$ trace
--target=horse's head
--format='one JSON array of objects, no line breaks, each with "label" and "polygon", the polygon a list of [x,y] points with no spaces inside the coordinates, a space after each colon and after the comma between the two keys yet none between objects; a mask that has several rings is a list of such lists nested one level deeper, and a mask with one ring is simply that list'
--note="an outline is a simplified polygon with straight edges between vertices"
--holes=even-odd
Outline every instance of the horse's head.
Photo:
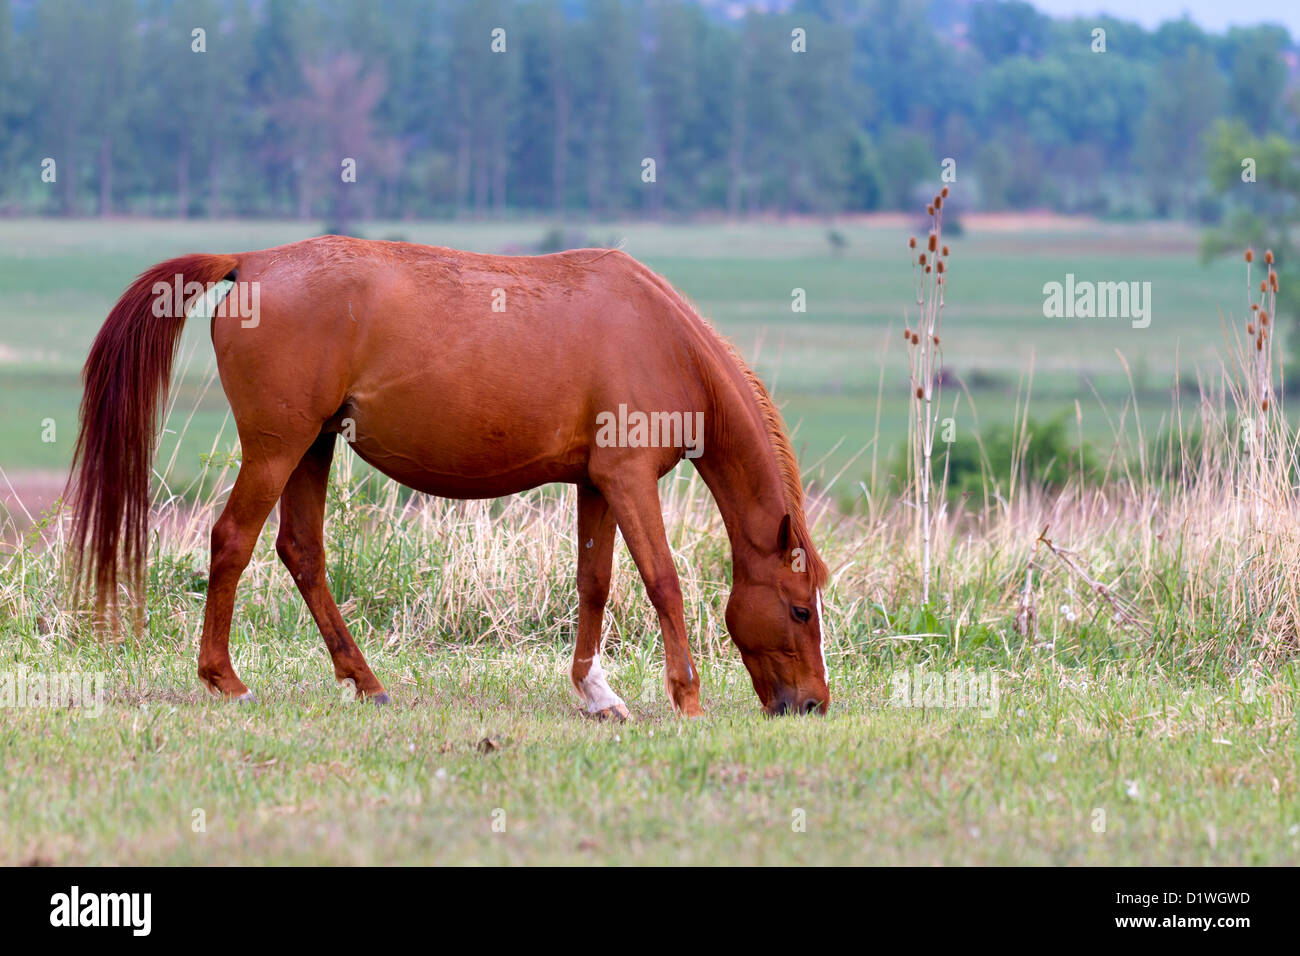
[{"label": "horse's head", "polygon": [[825,713],[830,701],[821,628],[821,604],[817,576],[809,571],[817,557],[791,548],[790,521],[788,514],[781,522],[776,555],[753,562],[746,569],[737,568],[725,616],[729,634],[739,650],[765,711],[771,715],[791,713]]}]

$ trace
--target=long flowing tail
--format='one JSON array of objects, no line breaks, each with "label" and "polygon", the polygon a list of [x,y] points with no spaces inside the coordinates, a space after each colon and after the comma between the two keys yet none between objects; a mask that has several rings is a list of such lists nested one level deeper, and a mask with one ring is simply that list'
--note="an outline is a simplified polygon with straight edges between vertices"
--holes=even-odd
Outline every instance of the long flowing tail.
[{"label": "long flowing tail", "polygon": [[188,305],[193,303],[193,282],[207,289],[210,284],[232,277],[238,265],[237,256],[194,254],[163,262],[143,272],[118,300],[93,343],[83,371],[84,393],[80,409],[80,426],[66,498],[74,509],[71,548],[74,593],[79,597],[87,587],[93,591],[96,612],[115,606],[120,574],[137,602],[140,598],[147,544],[150,478],[160,422]]}]

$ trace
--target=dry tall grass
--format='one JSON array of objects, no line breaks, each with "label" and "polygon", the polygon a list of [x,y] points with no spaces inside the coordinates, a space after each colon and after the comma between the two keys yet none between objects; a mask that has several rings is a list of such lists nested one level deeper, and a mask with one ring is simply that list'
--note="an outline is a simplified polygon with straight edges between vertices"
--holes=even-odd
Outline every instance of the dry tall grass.
[{"label": "dry tall grass", "polygon": [[[934,442],[939,419],[939,402],[942,384],[940,372],[942,366],[941,331],[949,247],[943,244],[943,203],[949,192],[946,185],[927,208],[931,226],[924,247],[913,259],[913,275],[918,310],[917,329],[905,328],[908,350],[910,386],[915,396],[914,414],[909,421],[909,446],[912,470],[910,480],[916,512],[916,527],[920,543],[922,603],[928,603],[932,562],[932,539],[936,517],[934,507],[935,495],[942,502],[943,487],[936,490],[933,472]],[[909,248],[916,250],[916,237],[909,239]]]}]

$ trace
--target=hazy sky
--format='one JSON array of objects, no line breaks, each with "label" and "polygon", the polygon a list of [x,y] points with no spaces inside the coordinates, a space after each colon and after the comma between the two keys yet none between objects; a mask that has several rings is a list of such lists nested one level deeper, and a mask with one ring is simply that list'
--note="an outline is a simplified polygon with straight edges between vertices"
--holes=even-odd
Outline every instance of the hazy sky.
[{"label": "hazy sky", "polygon": [[1072,16],[1108,12],[1122,19],[1136,21],[1149,28],[1165,20],[1178,19],[1185,13],[1205,29],[1217,32],[1234,25],[1253,25],[1261,23],[1279,23],[1287,27],[1294,36],[1300,35],[1300,2],[1296,0],[1250,0],[1244,3],[1233,0],[1030,0],[1036,7],[1048,14]]}]

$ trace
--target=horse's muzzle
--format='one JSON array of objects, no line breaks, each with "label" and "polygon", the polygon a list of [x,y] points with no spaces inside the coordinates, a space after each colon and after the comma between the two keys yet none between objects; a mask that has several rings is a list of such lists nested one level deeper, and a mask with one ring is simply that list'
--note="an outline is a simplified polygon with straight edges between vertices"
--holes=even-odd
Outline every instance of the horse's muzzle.
[{"label": "horse's muzzle", "polygon": [[781,716],[791,714],[801,715],[812,714],[825,715],[828,708],[828,699],[807,695],[800,695],[796,692],[783,690],[772,703],[764,708],[768,716]]}]

